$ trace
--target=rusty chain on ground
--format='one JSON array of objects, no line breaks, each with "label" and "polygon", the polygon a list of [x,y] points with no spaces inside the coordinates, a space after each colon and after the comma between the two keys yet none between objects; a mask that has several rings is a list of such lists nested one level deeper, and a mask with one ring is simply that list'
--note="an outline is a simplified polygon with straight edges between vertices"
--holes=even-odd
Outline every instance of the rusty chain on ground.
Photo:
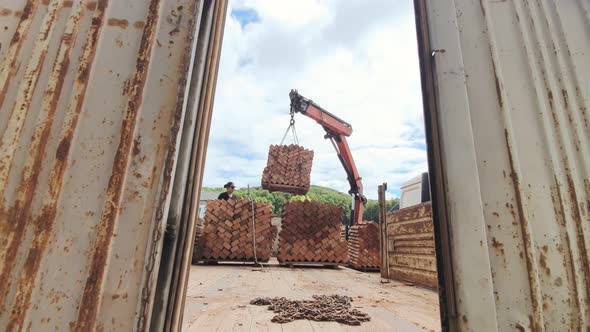
[{"label": "rusty chain on ground", "polygon": [[253,305],[266,306],[276,314],[271,321],[277,323],[287,323],[296,320],[303,319],[317,321],[333,321],[348,325],[359,325],[370,320],[369,315],[356,309],[351,308],[352,298],[347,296],[333,295],[314,295],[311,300],[290,300],[283,297],[268,298],[268,297],[254,299],[249,303]]}]

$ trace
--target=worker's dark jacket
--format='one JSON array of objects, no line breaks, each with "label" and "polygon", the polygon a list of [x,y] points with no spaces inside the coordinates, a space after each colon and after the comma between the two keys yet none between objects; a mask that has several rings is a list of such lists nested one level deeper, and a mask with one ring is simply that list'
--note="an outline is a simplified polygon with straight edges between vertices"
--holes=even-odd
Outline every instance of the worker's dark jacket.
[{"label": "worker's dark jacket", "polygon": [[225,192],[221,193],[218,197],[218,200],[226,200],[226,201],[230,199],[235,200],[236,198],[235,196],[231,196],[231,198],[227,192]]}]

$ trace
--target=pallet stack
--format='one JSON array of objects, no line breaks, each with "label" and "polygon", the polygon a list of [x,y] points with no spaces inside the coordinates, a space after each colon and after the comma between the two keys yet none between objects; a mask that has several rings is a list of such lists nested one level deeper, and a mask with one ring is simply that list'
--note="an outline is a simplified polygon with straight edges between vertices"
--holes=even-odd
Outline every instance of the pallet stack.
[{"label": "pallet stack", "polygon": [[348,247],[346,242],[341,236],[342,208],[338,206],[318,203],[313,201],[290,202],[284,206],[282,218],[282,228],[279,234],[279,248],[277,258],[279,262],[284,264],[303,263],[344,264],[348,262]]},{"label": "pallet stack", "polygon": [[380,255],[379,232],[379,227],[377,223],[371,222],[363,222],[363,223],[351,226],[349,230],[349,235],[348,246],[350,258],[350,266],[356,269],[363,270],[378,270],[380,267]]},{"label": "pallet stack", "polygon": [[249,200],[217,200],[207,202],[206,212],[203,222],[203,228],[201,234],[197,237],[192,261],[254,261],[253,230],[252,217],[254,213],[256,230],[256,257],[258,261],[266,262],[270,259],[271,247],[276,234],[276,227],[271,225],[271,208],[270,204],[255,203],[253,213]]},{"label": "pallet stack", "polygon": [[314,152],[297,145],[271,145],[269,149],[269,154],[267,164],[263,172],[262,179],[262,188],[271,191],[280,191],[300,195],[304,195],[309,191],[310,183],[310,176]]}]

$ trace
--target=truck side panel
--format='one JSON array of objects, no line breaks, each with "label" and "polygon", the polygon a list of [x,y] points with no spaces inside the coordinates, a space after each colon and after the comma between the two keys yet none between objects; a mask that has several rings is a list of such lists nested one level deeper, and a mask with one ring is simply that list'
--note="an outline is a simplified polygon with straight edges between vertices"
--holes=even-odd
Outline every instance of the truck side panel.
[{"label": "truck side panel", "polygon": [[439,235],[438,241],[440,288],[444,295],[443,322],[452,329],[482,331],[529,330],[587,330],[590,326],[590,136],[590,61],[590,3],[585,0],[498,1],[434,0],[416,0],[416,9],[431,178],[435,226]]}]

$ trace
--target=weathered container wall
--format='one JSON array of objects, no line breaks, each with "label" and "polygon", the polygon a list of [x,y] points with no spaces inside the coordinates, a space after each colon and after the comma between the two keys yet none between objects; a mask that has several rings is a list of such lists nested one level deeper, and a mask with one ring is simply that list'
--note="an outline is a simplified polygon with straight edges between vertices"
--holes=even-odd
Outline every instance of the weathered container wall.
[{"label": "weathered container wall", "polygon": [[437,284],[437,276],[434,234],[434,229],[432,221],[432,211],[430,202],[421,204],[391,212],[386,214],[386,226],[384,230],[386,235],[385,248],[388,269],[383,276],[387,278],[406,281],[435,288]]},{"label": "weathered container wall", "polygon": [[590,325],[590,100],[590,0],[489,1],[453,0],[416,1],[430,170],[434,212],[443,276],[443,322],[448,322],[450,330],[493,331],[589,331]]},{"label": "weathered container wall", "polygon": [[191,77],[197,32],[203,1],[191,0],[110,1],[20,0],[0,0],[0,244],[0,330],[118,330],[147,329],[161,246],[181,132],[183,127],[189,86],[195,83]]}]

